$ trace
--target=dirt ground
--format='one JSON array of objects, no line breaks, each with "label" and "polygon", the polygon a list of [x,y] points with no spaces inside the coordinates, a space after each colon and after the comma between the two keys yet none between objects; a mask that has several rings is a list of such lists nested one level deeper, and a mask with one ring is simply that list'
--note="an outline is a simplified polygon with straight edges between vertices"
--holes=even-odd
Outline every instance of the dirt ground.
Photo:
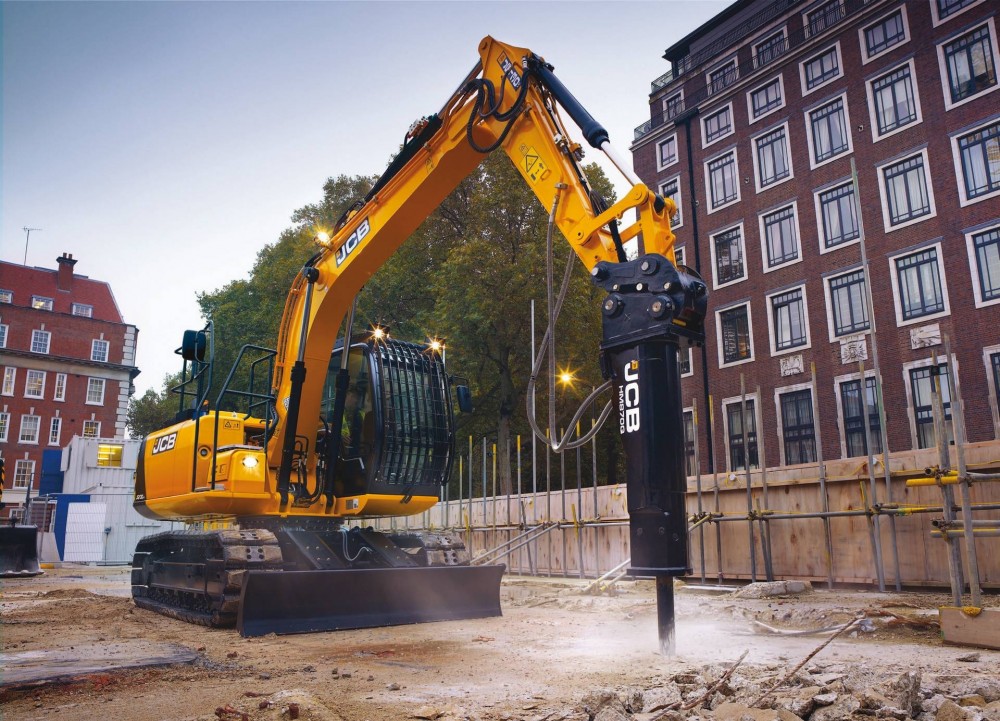
[{"label": "dirt ground", "polygon": [[[128,569],[66,566],[36,578],[2,582],[0,638],[0,719],[132,719],[140,721],[239,719],[282,720],[294,717],[327,721],[377,721],[407,718],[548,721],[591,718],[587,697],[607,688],[626,700],[637,689],[646,699],[626,706],[627,718],[655,719],[665,703],[653,703],[657,696],[688,698],[749,651],[729,686],[747,694],[767,687],[794,667],[829,636],[788,633],[831,627],[864,612],[865,620],[815,655],[792,685],[826,688],[852,678],[855,688],[919,670],[925,699],[953,688],[1000,694],[1000,652],[943,646],[936,623],[938,606],[949,603],[947,594],[816,591],[790,599],[737,599],[731,594],[677,589],[677,657],[669,659],[657,654],[654,585],[644,581],[624,583],[615,597],[583,595],[581,581],[505,579],[502,618],[305,635],[243,639],[234,631],[204,629],[135,608],[129,598]],[[17,682],[10,678],[26,665],[56,680]],[[178,663],[136,668],[141,661],[161,662],[174,658]],[[700,709],[683,718],[712,718],[710,711]]]}]

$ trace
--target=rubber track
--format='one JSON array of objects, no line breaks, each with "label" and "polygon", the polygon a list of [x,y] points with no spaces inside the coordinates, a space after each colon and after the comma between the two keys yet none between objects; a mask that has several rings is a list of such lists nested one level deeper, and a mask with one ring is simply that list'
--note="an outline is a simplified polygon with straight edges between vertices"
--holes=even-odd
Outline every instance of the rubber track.
[{"label": "rubber track", "polygon": [[[193,624],[222,628],[235,627],[243,581],[247,570],[283,571],[283,563],[279,544],[273,533],[263,530],[226,530],[219,531],[175,531],[152,535],[141,540],[137,546],[132,565],[133,600],[138,607]],[[187,588],[163,588],[165,580],[156,578],[152,571],[148,578],[144,567],[149,555],[155,560],[166,560],[182,549],[184,554],[177,553],[183,562],[203,564],[205,573],[221,573],[223,592],[219,594],[198,593]]]}]

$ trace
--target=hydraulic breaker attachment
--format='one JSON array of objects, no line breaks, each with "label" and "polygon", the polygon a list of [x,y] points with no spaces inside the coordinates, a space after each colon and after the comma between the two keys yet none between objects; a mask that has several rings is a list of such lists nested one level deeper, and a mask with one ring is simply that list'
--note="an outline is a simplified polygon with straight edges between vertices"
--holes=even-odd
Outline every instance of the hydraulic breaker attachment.
[{"label": "hydraulic breaker attachment", "polygon": [[600,263],[593,270],[594,283],[610,292],[603,304],[602,368],[606,378],[612,379],[626,463],[627,495],[630,520],[631,574],[656,578],[660,651],[666,656],[674,653],[674,614],[671,578],[689,573],[687,542],[685,452],[679,358],[680,341],[701,342],[707,301],[706,286],[698,276],[688,269],[679,272],[664,256],[649,254],[629,262],[617,264]]},{"label": "hydraulic breaker attachment", "polygon": [[446,566],[274,572],[248,571],[244,580],[237,622],[238,632],[245,637],[261,636],[269,633],[288,634],[376,627],[438,621],[492,617],[501,615],[499,591],[504,565],[490,566]]},{"label": "hydraulic breaker attachment", "polygon": [[37,528],[33,526],[2,526],[0,530],[0,577],[26,577],[39,575],[43,573],[39,566],[37,550]]}]

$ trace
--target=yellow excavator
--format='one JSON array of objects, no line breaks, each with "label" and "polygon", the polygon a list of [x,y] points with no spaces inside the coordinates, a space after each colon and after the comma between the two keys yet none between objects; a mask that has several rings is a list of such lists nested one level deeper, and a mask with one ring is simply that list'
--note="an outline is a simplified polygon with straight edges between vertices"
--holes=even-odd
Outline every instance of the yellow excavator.
[{"label": "yellow excavator", "polygon": [[[468,405],[468,388],[453,385],[436,348],[354,331],[354,300],[365,283],[417,227],[490,152],[504,151],[550,214],[549,237],[556,226],[607,296],[603,303],[602,372],[614,396],[605,413],[616,409],[627,463],[633,573],[658,577],[661,646],[672,644],[673,612],[670,578],[688,571],[678,344],[702,341],[707,287],[693,270],[676,265],[669,220],[676,207],[641,184],[611,148],[607,132],[559,81],[550,64],[531,51],[485,37],[479,45],[479,61],[438,113],[412,124],[403,147],[365,198],[345,213],[295,279],[287,297],[276,351],[246,346],[209,409],[208,389],[213,386],[213,327],[187,332],[179,352],[184,357],[183,418],[145,438],[137,471],[134,505],[140,513],[156,519],[235,519],[237,529],[172,532],[149,537],[137,546],[131,575],[135,604],[192,622],[237,627],[242,635],[303,632],[500,615],[499,588],[504,566],[473,566],[459,537],[444,533],[381,533],[363,526],[364,517],[415,515],[433,506],[449,476],[454,454],[453,404]],[[582,169],[583,148],[569,134],[562,113],[568,114],[591,146],[606,154],[634,186],[610,208],[593,192]],[[630,260],[624,246],[634,240],[638,256]]]}]

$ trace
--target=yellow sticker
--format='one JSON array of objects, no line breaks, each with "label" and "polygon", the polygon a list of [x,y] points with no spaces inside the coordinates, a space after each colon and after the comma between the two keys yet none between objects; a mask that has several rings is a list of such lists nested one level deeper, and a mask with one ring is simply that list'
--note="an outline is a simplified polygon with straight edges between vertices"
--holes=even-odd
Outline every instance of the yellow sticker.
[{"label": "yellow sticker", "polygon": [[538,182],[543,176],[548,168],[534,147],[529,147],[524,155],[524,168],[526,176],[533,182]]}]

